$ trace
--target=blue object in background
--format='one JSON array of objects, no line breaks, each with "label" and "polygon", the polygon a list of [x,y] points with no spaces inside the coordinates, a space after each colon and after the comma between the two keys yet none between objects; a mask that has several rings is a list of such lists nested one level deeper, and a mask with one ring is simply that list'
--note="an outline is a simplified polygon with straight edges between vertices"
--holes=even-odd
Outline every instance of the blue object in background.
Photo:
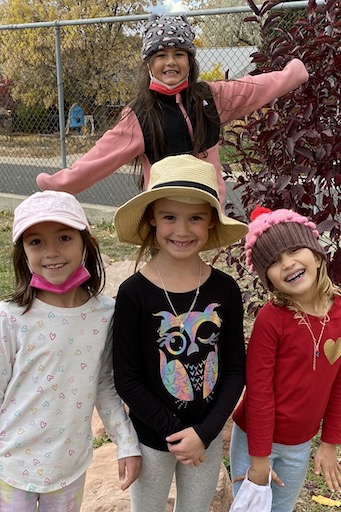
[{"label": "blue object in background", "polygon": [[69,128],[72,129],[77,129],[78,136],[79,135],[81,135],[81,130],[84,125],[85,121],[84,112],[83,108],[77,104],[73,104],[70,109],[70,112],[69,117],[70,121]]}]

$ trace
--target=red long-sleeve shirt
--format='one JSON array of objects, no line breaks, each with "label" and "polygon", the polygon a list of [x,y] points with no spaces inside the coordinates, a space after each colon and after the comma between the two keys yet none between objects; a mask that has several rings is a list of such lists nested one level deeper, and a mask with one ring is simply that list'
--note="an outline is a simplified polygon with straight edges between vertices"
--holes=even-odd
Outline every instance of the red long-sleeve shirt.
[{"label": "red long-sleeve shirt", "polygon": [[[250,456],[269,456],[273,442],[290,445],[295,445],[308,441],[316,434],[322,421],[322,440],[337,445],[341,440],[341,296],[336,296],[329,314],[329,319],[324,330],[319,349],[319,355],[316,359],[316,371],[313,370],[314,344],[312,337],[306,325],[299,325],[299,319],[294,318],[295,313],[287,308],[267,303],[258,314],[250,340],[247,353],[247,366],[246,391],[242,401],[234,413],[233,418],[240,428],[247,432]],[[322,328],[320,320],[316,317],[307,315],[316,339],[318,339]]]}]

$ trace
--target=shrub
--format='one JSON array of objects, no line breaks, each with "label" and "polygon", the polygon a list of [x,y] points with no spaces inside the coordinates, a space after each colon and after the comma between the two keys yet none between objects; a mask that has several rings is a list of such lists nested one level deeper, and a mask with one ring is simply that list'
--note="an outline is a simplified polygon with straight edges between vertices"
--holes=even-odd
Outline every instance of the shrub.
[{"label": "shrub", "polygon": [[[257,203],[272,209],[291,208],[308,217],[315,222],[320,233],[328,233],[327,250],[329,272],[334,282],[341,284],[340,212],[341,208],[341,14],[340,1],[330,0],[319,6],[315,0],[309,0],[305,16],[300,16],[289,30],[283,28],[283,12],[271,10],[277,3],[265,2],[259,9],[252,0],[247,0],[254,14],[244,21],[259,24],[263,42],[262,51],[253,54],[253,62],[257,64],[255,74],[276,69],[282,69],[289,60],[296,57],[304,62],[310,75],[309,81],[294,91],[272,102],[268,108],[255,112],[240,123],[240,130],[225,133],[223,144],[234,148],[240,170],[236,187],[242,190],[242,202],[248,217]],[[264,298],[264,291],[256,278],[246,287],[245,296],[249,312],[258,309],[257,301]],[[227,263],[236,265],[239,277],[245,277],[247,271],[241,258],[233,256],[233,251],[227,250]],[[231,168],[226,164],[226,172],[231,174]]]}]

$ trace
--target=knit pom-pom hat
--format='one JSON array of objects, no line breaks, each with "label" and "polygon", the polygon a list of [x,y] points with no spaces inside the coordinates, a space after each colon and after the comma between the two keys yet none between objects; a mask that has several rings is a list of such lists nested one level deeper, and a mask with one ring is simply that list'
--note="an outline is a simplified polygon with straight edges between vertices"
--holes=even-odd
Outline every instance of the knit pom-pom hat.
[{"label": "knit pom-pom hat", "polygon": [[280,209],[273,211],[267,208],[257,206],[251,215],[251,222],[248,226],[249,230],[245,238],[246,262],[249,266],[251,271],[256,271],[265,288],[272,290],[272,286],[267,277],[267,272],[269,268],[277,259],[280,254],[286,251],[297,248],[304,247],[309,249],[325,258],[325,252],[323,248],[317,240],[319,235],[314,223],[296,212],[286,209]]},{"label": "knit pom-pom hat", "polygon": [[156,14],[151,14],[145,27],[142,48],[142,59],[144,60],[160,50],[163,50],[171,48],[181,48],[194,55],[196,54],[196,48],[193,42],[195,34],[188,21],[185,15],[165,15],[159,16]]}]

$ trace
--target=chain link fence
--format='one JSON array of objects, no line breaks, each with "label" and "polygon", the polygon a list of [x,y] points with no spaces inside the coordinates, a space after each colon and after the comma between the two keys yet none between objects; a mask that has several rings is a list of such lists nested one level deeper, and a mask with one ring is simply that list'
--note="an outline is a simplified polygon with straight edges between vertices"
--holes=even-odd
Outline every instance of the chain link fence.
[{"label": "chain link fence", "polygon": [[[65,166],[69,166],[92,147],[105,131],[112,127],[122,107],[135,95],[140,64],[142,26],[148,16],[136,16],[66,21],[10,26],[0,25],[0,193],[28,195],[38,190],[34,179],[39,172],[53,173]],[[197,56],[203,80],[236,79],[248,74],[252,69],[250,55],[261,46],[257,24],[245,23],[244,19],[250,10],[244,6],[232,8],[186,13],[196,32]],[[139,192],[131,166],[127,165],[76,197],[84,203],[118,206]],[[285,5],[285,15],[282,28],[289,29],[305,7],[306,2],[290,2]]]}]

